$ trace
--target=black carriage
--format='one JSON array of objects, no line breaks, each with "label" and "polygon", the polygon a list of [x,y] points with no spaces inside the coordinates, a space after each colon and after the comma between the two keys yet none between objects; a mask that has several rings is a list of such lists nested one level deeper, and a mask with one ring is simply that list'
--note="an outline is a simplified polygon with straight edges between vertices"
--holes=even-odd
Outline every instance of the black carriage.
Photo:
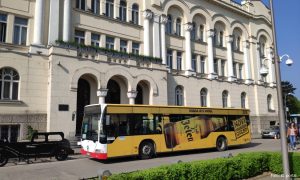
[{"label": "black carriage", "polygon": [[10,158],[18,158],[19,160],[23,159],[28,160],[31,158],[51,157],[55,157],[59,161],[66,160],[69,154],[73,154],[75,152],[70,148],[70,143],[64,136],[63,132],[45,132],[41,133],[34,133],[30,141],[22,142],[13,142],[11,143],[6,140],[0,140],[0,167],[6,164]]}]

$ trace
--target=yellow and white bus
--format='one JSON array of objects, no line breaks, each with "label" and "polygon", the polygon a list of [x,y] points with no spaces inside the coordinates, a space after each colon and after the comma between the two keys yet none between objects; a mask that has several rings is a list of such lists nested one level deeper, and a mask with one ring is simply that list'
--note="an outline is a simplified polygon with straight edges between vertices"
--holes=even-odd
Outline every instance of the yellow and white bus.
[{"label": "yellow and white bus", "polygon": [[97,159],[105,159],[124,156],[138,156],[143,159],[152,158],[158,153],[208,148],[212,148],[216,147],[218,151],[224,151],[230,146],[245,144],[251,142],[250,129],[249,110],[245,109],[221,108],[194,107],[174,106],[127,105],[114,104],[99,104],[95,105],[89,105],[85,107],[84,117],[82,127],[82,138],[79,143],[81,146],[81,153]]}]

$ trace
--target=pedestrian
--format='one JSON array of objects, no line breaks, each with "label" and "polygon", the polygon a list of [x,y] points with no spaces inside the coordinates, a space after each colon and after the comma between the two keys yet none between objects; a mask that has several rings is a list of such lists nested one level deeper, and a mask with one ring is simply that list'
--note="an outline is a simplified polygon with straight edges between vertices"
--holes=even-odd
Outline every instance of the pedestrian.
[{"label": "pedestrian", "polygon": [[298,134],[298,130],[297,127],[296,127],[294,122],[292,122],[289,127],[287,133],[287,135],[290,141],[290,146],[292,150],[296,150],[296,135]]}]

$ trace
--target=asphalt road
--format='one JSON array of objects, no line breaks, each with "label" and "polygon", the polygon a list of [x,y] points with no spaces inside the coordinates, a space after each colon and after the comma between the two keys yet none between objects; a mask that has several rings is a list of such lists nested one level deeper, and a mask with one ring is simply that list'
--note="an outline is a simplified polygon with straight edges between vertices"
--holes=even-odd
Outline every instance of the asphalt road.
[{"label": "asphalt road", "polygon": [[67,161],[56,161],[55,158],[39,159],[36,161],[32,160],[29,164],[25,163],[15,163],[11,161],[4,167],[0,167],[0,179],[5,180],[66,180],[70,179],[75,180],[96,176],[104,170],[108,170],[113,173],[136,171],[137,170],[150,168],[168,164],[176,163],[180,160],[185,162],[198,160],[209,159],[228,156],[229,154],[236,155],[242,152],[269,151],[280,151],[280,140],[272,139],[253,139],[251,144],[249,144],[232,148],[224,152],[218,152],[214,149],[201,150],[178,153],[161,154],[156,158],[148,160],[139,160],[132,157],[111,160],[106,162],[94,160],[78,155],[71,156]]}]

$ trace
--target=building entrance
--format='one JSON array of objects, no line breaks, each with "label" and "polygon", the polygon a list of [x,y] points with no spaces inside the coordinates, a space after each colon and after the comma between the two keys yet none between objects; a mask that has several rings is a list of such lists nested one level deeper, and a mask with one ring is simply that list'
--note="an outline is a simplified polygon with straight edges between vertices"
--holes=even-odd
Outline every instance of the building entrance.
[{"label": "building entrance", "polygon": [[90,103],[90,85],[88,81],[84,79],[80,78],[78,82],[77,97],[77,102],[76,119],[76,135],[80,135],[81,133],[81,128],[83,119],[84,111],[84,106],[89,105]]}]

